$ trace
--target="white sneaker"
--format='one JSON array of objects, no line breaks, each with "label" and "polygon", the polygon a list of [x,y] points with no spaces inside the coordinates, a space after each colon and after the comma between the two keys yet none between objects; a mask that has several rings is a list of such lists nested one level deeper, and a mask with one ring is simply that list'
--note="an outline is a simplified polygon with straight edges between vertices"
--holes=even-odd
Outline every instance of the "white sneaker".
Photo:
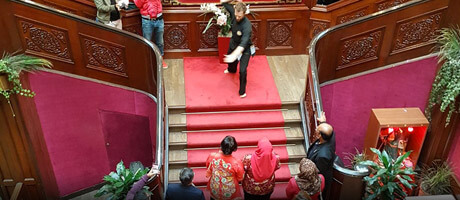
[{"label": "white sneaker", "polygon": [[244,98],[248,95],[245,93],[242,95],[240,95],[240,98]]},{"label": "white sneaker", "polygon": [[225,74],[229,73],[228,69],[225,69],[224,71],[224,75]]}]

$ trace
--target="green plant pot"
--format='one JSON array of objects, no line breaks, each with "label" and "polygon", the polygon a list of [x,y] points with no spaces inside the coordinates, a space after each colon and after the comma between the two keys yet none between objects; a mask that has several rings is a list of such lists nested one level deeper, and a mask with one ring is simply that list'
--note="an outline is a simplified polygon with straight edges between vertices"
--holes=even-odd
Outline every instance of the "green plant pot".
[{"label": "green plant pot", "polygon": [[0,89],[3,90],[7,90],[11,89],[11,85],[9,81],[8,80],[8,75],[4,73],[0,73]]}]

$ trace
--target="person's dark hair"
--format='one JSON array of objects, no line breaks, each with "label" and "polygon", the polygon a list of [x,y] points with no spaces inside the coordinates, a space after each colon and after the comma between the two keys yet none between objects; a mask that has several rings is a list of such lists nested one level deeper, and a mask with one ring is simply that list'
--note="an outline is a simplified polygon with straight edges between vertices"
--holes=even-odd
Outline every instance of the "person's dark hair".
[{"label": "person's dark hair", "polygon": [[236,3],[234,7],[235,11],[239,12],[242,11],[244,12],[242,13],[246,13],[247,8],[245,3],[241,2],[237,2],[239,3]]},{"label": "person's dark hair", "polygon": [[184,168],[180,171],[180,173],[179,178],[182,184],[182,185],[187,186],[191,183],[192,183],[194,177],[194,173],[192,169],[187,167],[186,167]]},{"label": "person's dark hair", "polygon": [[321,131],[319,131],[321,136],[325,141],[329,141],[332,137],[334,133],[334,131],[332,131],[330,135],[328,135],[325,133]]},{"label": "person's dark hair", "polygon": [[232,153],[233,152],[237,150],[237,143],[234,137],[229,135],[230,136],[226,136],[221,142],[221,148],[222,152],[226,155],[231,155]]}]

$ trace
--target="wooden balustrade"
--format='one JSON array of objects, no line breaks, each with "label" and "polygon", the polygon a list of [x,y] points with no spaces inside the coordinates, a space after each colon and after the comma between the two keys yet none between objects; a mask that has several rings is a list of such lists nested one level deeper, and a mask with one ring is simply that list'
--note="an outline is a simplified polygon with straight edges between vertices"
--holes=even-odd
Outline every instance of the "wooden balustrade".
[{"label": "wooden balustrade", "polygon": [[[161,67],[159,57],[145,39],[129,32],[121,32],[112,28],[95,24],[93,20],[58,13],[38,5],[16,1],[1,1],[0,6],[0,37],[4,38],[0,46],[0,50],[12,52],[19,50],[24,53],[48,59],[53,63],[53,69],[64,72],[133,88],[152,94],[158,99],[158,105],[162,107],[164,103],[164,98],[157,95],[160,90],[157,84],[159,71]],[[26,173],[38,173],[42,176],[32,176],[26,180],[28,185],[27,190],[27,195],[35,195],[37,199],[55,199],[60,198],[51,162],[42,131],[40,120],[37,114],[35,103],[32,99],[20,97],[11,99],[16,118],[9,115],[1,120],[9,125],[1,127],[14,127],[18,126],[21,131],[26,150],[18,154],[12,147],[8,155],[20,155],[24,163],[29,157],[32,164],[36,162],[36,166],[26,170],[33,170]],[[75,14],[83,15],[90,12],[84,9],[75,9]],[[23,83],[26,87],[30,86],[27,78],[23,78]],[[162,113],[158,115],[158,120],[162,123]],[[30,155],[23,154],[30,151],[35,153]],[[24,172],[11,173],[15,176]],[[71,3],[74,1],[63,1],[63,3]],[[5,188],[1,184],[3,193]],[[156,141],[162,141],[162,137]],[[58,7],[59,3],[53,6]],[[45,197],[42,191],[46,193]]]}]

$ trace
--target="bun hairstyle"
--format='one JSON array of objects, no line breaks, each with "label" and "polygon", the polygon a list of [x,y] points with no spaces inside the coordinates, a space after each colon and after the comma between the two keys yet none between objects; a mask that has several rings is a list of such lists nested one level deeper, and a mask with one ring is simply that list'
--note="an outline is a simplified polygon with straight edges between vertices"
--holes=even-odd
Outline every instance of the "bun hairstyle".
[{"label": "bun hairstyle", "polygon": [[221,149],[225,156],[226,155],[231,155],[232,153],[233,152],[237,150],[237,143],[234,137],[229,135],[230,136],[226,136],[221,142]]}]

